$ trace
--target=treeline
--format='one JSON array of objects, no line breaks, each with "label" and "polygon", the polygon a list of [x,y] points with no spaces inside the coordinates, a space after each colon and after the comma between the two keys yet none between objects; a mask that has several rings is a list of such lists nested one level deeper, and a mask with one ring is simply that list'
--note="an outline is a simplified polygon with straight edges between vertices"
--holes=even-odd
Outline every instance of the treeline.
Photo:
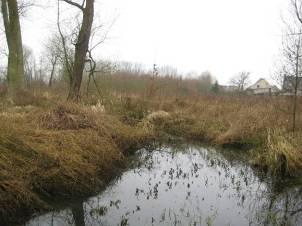
[{"label": "treeline", "polygon": [[162,67],[155,71],[149,70],[144,70],[136,65],[129,66],[132,64],[127,63],[127,68],[124,63],[118,64],[116,70],[105,73],[96,72],[96,83],[98,87],[95,86],[95,89],[99,88],[102,92],[107,93],[112,92],[118,94],[136,95],[148,97],[161,96],[161,97],[168,96],[195,96],[209,94],[216,94],[220,91],[214,88],[217,83],[212,75],[208,72],[202,73],[193,77],[183,76],[177,73],[177,70],[169,66]]},{"label": "treeline", "polygon": [[[6,39],[6,54],[2,54],[3,58],[0,60],[8,62],[5,66],[0,68],[1,87],[0,94],[7,93],[11,96],[18,95],[19,90],[35,90],[48,87],[51,88],[61,88],[61,91],[66,91],[68,99],[77,101],[82,96],[91,94],[96,92],[101,95],[111,92],[116,94],[126,93],[130,95],[139,95],[152,96],[156,94],[165,95],[193,95],[215,93],[219,93],[218,84],[209,72],[205,72],[200,75],[189,76],[183,76],[179,74],[175,68],[168,66],[155,66],[151,70],[140,64],[125,62],[121,62],[99,61],[95,59],[93,54],[97,47],[105,41],[107,35],[100,35],[98,34],[103,25],[99,24],[94,24],[94,0],[85,0],[81,4],[76,1],[70,1],[64,0],[51,3],[52,5],[57,7],[57,31],[50,36],[44,45],[41,56],[37,59],[32,49],[24,45],[22,41],[22,31],[20,21],[22,17],[22,12],[33,6],[33,4],[26,4],[22,1],[12,0],[1,0],[1,10],[3,25],[3,33]],[[79,11],[73,15],[65,15],[63,8],[71,8]]]},{"label": "treeline", "polygon": [[[207,71],[200,74],[181,75],[176,68],[169,66],[159,66],[156,71],[138,63],[104,61],[96,61],[96,67],[93,76],[89,76],[89,67],[85,68],[83,74],[83,83],[81,89],[81,94],[85,96],[94,95],[107,96],[112,94],[117,95],[137,95],[146,97],[155,96],[192,96],[218,94],[223,92],[213,75]],[[24,63],[25,61],[24,86],[27,90],[36,91],[41,90],[48,91],[53,90],[58,91],[64,95],[68,89],[69,83],[69,79],[62,56],[58,50],[59,55],[53,55],[53,49],[49,48],[50,52],[45,50],[45,57],[42,59],[36,59],[31,49],[25,46]],[[3,70],[1,76],[1,84],[6,84],[6,71]]]}]

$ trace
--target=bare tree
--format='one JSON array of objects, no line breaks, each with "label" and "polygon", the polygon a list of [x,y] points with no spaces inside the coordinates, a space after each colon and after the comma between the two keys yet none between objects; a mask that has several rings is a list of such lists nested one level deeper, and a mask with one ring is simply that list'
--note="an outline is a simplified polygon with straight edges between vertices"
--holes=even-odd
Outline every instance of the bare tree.
[{"label": "bare tree", "polygon": [[298,96],[302,90],[301,88],[302,84],[302,79],[301,75],[302,71],[302,0],[290,0],[291,12],[290,18],[286,21],[284,21],[285,25],[285,30],[283,35],[283,39],[282,60],[281,69],[278,73],[278,80],[282,82],[283,93],[284,92],[292,97],[291,106],[290,110],[286,112],[291,115],[291,128],[294,133],[296,129],[297,112],[298,104]]},{"label": "bare tree", "polygon": [[57,5],[57,23],[58,31],[60,39],[60,43],[62,60],[62,70],[63,78],[67,77],[69,82],[69,87],[71,87],[72,76],[74,56],[74,51],[72,51],[70,46],[68,44],[68,36],[66,36],[63,32],[61,28],[60,19],[60,0],[58,0]]},{"label": "bare tree", "polygon": [[232,85],[237,86],[239,91],[242,92],[250,82],[249,80],[250,78],[249,79],[250,75],[250,72],[243,71],[239,73],[235,76],[231,78],[230,83]]},{"label": "bare tree", "polygon": [[9,55],[8,53],[8,64],[7,77],[9,89],[9,92],[13,93],[17,90],[23,88],[24,72],[23,47],[22,44],[21,29],[19,16],[19,12],[17,0],[1,0],[1,9],[4,25]]},{"label": "bare tree", "polygon": [[32,82],[35,71],[36,66],[35,57],[33,53],[32,49],[26,46],[23,46],[24,70],[24,77],[25,85],[28,87],[30,87]]},{"label": "bare tree", "polygon": [[302,24],[302,1],[300,0],[289,0],[291,1],[291,5],[293,9],[293,13],[296,20],[298,22],[301,24]]},{"label": "bare tree", "polygon": [[60,39],[59,35],[55,34],[51,36],[45,46],[45,48],[46,56],[51,68],[50,70],[50,74],[48,84],[49,87],[51,87],[53,83],[56,67],[59,64],[60,60],[63,64],[64,60],[64,51],[62,48],[62,43]]},{"label": "bare tree", "polygon": [[48,86],[50,87],[52,86],[55,70],[55,68],[58,60],[58,56],[54,55],[53,58],[50,59],[51,65],[52,66],[50,75],[49,80]]},{"label": "bare tree", "polygon": [[105,74],[112,71],[113,68],[111,63],[109,62],[101,62],[97,63],[93,57],[93,56],[92,52],[100,45],[105,42],[106,39],[109,32],[115,21],[113,21],[113,22],[109,27],[109,29],[105,32],[103,36],[95,42],[94,41],[95,36],[96,38],[98,31],[104,26],[102,25],[95,26],[91,29],[90,44],[88,51],[87,49],[88,55],[86,60],[89,64],[88,74],[88,78],[86,90],[86,94],[88,97],[89,90],[89,86],[92,78],[97,91],[100,97],[102,97],[101,91],[97,83],[95,76],[96,72],[103,74]]},{"label": "bare tree", "polygon": [[[68,100],[74,101],[78,101],[80,97],[80,91],[83,75],[86,59],[87,54],[89,46],[89,42],[90,38],[94,15],[94,0],[83,0],[81,5],[75,1],[67,0],[61,0],[66,3],[77,8],[81,11],[82,15],[82,20],[79,26],[79,30],[75,42],[74,46],[75,44],[74,64],[72,69],[70,85],[70,88],[68,96]],[[59,5],[60,0],[57,1]],[[58,12],[59,15],[59,9]]]},{"label": "bare tree", "polygon": [[24,17],[25,15],[26,17],[26,14],[29,8],[34,7],[32,6],[36,6],[38,5],[34,2],[37,0],[19,0],[18,3],[18,9],[19,15]]},{"label": "bare tree", "polygon": [[296,128],[297,103],[297,99],[298,91],[300,87],[301,74],[302,58],[302,35],[287,35],[284,44],[283,51],[284,59],[283,72],[284,78],[283,85],[283,89],[288,91],[292,94],[293,98],[292,105],[292,131],[294,132]]}]

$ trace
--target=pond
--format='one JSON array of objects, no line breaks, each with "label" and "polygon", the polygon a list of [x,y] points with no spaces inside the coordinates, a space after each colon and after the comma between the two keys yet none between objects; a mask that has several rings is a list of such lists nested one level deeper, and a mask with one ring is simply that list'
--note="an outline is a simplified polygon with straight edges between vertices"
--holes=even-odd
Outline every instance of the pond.
[{"label": "pond", "polygon": [[255,170],[244,159],[245,153],[241,151],[220,150],[192,145],[183,145],[175,147],[170,146],[151,151],[140,150],[132,161],[131,167],[112,183],[100,194],[81,202],[75,202],[59,210],[35,217],[24,225],[28,226],[65,226],[130,225],[235,225],[302,225],[302,184],[293,179],[281,180]]}]

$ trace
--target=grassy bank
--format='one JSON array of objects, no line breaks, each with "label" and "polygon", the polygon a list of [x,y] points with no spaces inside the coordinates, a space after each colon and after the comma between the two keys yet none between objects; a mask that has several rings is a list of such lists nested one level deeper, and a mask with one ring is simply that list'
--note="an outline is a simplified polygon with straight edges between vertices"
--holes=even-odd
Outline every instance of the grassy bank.
[{"label": "grassy bank", "polygon": [[48,208],[46,199],[63,198],[88,195],[98,190],[104,185],[125,166],[125,155],[130,151],[138,148],[147,143],[152,136],[143,127],[127,126],[117,118],[101,112],[97,110],[91,111],[90,107],[72,105],[64,103],[47,108],[29,106],[25,107],[11,107],[1,112],[0,117],[1,124],[0,132],[0,213],[1,225],[8,225],[22,216],[28,216],[37,210]]},{"label": "grassy bank", "polygon": [[[182,137],[225,147],[236,147],[249,149],[251,162],[256,165],[266,168],[274,173],[280,173],[280,171],[293,175],[300,173],[302,166],[302,152],[301,148],[302,140],[302,120],[299,113],[297,116],[296,123],[296,131],[292,133],[291,106],[291,97],[222,96],[206,96],[202,97],[162,98],[147,100],[140,98],[128,98],[127,109],[127,114],[136,117],[137,121],[143,121],[146,117],[155,129],[156,137],[165,134]],[[150,111],[155,113],[150,115]],[[302,112],[299,108],[298,112]]]},{"label": "grassy bank", "polygon": [[[147,99],[136,96],[128,96],[118,97],[110,96],[100,104],[96,99],[90,98],[77,105],[63,102],[59,103],[57,99],[46,97],[42,100],[27,101],[23,106],[17,106],[10,104],[2,104],[0,115],[0,213],[1,225],[10,223],[22,216],[28,216],[38,210],[49,208],[47,200],[89,195],[97,191],[118,173],[126,164],[127,154],[150,143],[153,139],[160,139],[176,136],[209,143],[213,145],[248,147],[251,154],[251,162],[267,168],[276,173],[283,168],[291,174],[295,174],[302,169],[301,132],[290,133],[291,125],[288,114],[284,109],[289,108],[287,98],[241,97],[222,97],[216,96],[181,98],[157,98]],[[297,121],[298,128],[302,128],[300,117]]]},{"label": "grassy bank", "polygon": [[[280,170],[292,175],[299,173],[302,168],[302,152],[301,147],[302,137],[302,133],[299,129],[291,133],[292,123],[288,109],[290,109],[290,102],[287,97],[205,97],[203,98],[189,98],[181,100],[177,99],[161,105],[164,110],[168,112],[170,116],[157,124],[159,128],[158,131],[166,131],[167,133],[209,143],[213,145],[217,145],[225,147],[236,147],[249,149],[250,155],[250,161],[254,164],[270,170],[274,173],[280,173]],[[296,124],[297,128],[302,128],[302,122],[299,114]]]}]

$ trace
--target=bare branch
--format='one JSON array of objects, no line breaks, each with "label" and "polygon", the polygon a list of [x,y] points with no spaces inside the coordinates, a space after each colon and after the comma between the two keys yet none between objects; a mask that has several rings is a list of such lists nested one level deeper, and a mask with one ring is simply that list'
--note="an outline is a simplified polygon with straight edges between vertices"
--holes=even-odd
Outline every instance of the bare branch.
[{"label": "bare branch", "polygon": [[102,97],[102,94],[100,89],[97,83],[94,74],[95,76],[96,68],[96,63],[92,56],[92,54],[90,50],[87,50],[88,54],[88,58],[89,57],[86,61],[87,62],[89,62],[90,66],[88,81],[86,90],[86,94],[88,97],[89,87],[91,79],[92,77],[95,86],[100,97]]},{"label": "bare branch", "polygon": [[83,0],[82,5],[81,5],[84,9],[84,7],[86,0]]},{"label": "bare branch", "polygon": [[18,9],[19,15],[24,16],[25,16],[28,9],[29,8],[34,6],[37,4],[33,1],[29,1],[23,0],[21,1],[20,1],[18,5]]},{"label": "bare branch", "polygon": [[71,82],[72,77],[71,79],[72,73],[72,67],[69,62],[68,55],[66,47],[66,43],[65,38],[61,30],[60,21],[60,6],[59,4],[60,0],[58,0],[57,5],[58,3],[57,14],[57,25],[58,29],[61,39],[64,55],[64,59],[67,69],[68,75]]},{"label": "bare branch", "polygon": [[244,90],[249,83],[249,80],[250,72],[243,71],[239,73],[235,76],[231,78],[230,83],[231,84],[235,86],[237,86],[239,91],[244,91]]},{"label": "bare branch", "polygon": [[[103,43],[104,43],[107,38],[110,31],[114,24],[115,24],[116,20],[114,20],[110,25],[103,36],[101,40],[100,40],[90,48],[90,51],[94,50],[96,47]],[[91,37],[91,39],[93,39],[96,33],[99,28],[103,27],[103,25],[101,25],[96,27],[95,27]],[[91,41],[92,43],[92,40]]]},{"label": "bare branch", "polygon": [[297,0],[292,0],[292,4],[294,8],[296,16],[300,23],[302,23],[301,8],[301,3],[299,7],[298,4]]},{"label": "bare branch", "polygon": [[79,4],[70,0],[60,0],[63,1],[78,8],[83,11],[84,11],[84,6],[85,0],[83,1],[82,5]]}]

